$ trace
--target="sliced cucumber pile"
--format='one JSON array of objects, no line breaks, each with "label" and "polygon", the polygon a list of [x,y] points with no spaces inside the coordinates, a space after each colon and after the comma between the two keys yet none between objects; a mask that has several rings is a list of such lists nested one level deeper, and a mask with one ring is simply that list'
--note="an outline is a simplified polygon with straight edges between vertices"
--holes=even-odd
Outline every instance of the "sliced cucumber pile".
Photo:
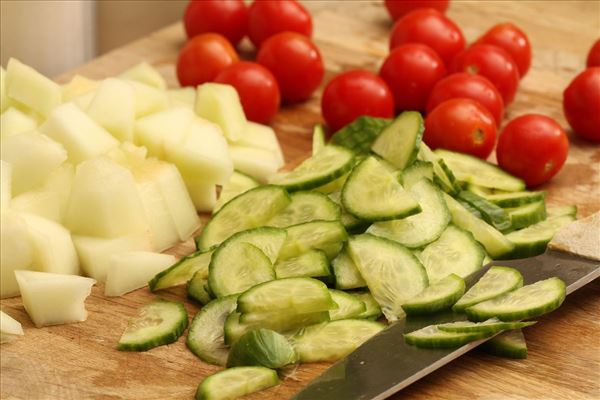
[{"label": "sliced cucumber pile", "polygon": [[567,215],[562,216],[552,217],[523,229],[509,233],[506,237],[514,246],[509,258],[522,258],[534,256],[543,253],[554,235],[564,226],[575,220],[575,216]]},{"label": "sliced cucumber pile", "polygon": [[480,332],[491,335],[501,331],[519,329],[533,325],[537,322],[533,321],[527,322],[504,322],[494,318],[493,318],[483,322],[476,322],[464,321],[442,324],[436,326],[441,330],[447,332],[463,333]]},{"label": "sliced cucumber pile", "polygon": [[340,206],[330,199],[327,195],[313,191],[300,191],[291,194],[291,204],[266,223],[266,225],[270,226],[283,228],[307,222],[319,220],[326,221],[336,221],[340,219],[341,214],[341,210]]},{"label": "sliced cucumber pile", "polygon": [[383,130],[373,143],[371,150],[401,170],[410,165],[416,159],[421,142],[424,130],[424,126],[423,119],[420,113],[413,111],[405,111],[398,116],[392,123]]},{"label": "sliced cucumber pile", "polygon": [[450,308],[465,292],[465,283],[463,279],[453,273],[430,285],[417,295],[402,305],[403,310],[409,315],[429,314]]},{"label": "sliced cucumber pile", "polygon": [[370,292],[362,291],[358,291],[356,292],[349,292],[353,297],[357,298],[362,301],[365,305],[366,310],[355,318],[362,319],[377,320],[383,315],[381,308]]},{"label": "sliced cucumber pile", "polygon": [[330,289],[330,293],[333,300],[338,306],[338,308],[329,311],[330,319],[331,321],[337,320],[348,319],[357,317],[366,311],[366,306],[364,302],[356,297],[355,297],[350,294],[340,290]]},{"label": "sliced cucumber pile", "polygon": [[463,312],[466,308],[490,299],[494,298],[522,287],[523,283],[523,279],[521,273],[514,268],[498,266],[492,266],[456,303],[453,308],[456,312]]},{"label": "sliced cucumber pile", "polygon": [[401,172],[401,182],[406,189],[410,189],[413,185],[422,179],[426,179],[433,182],[434,172],[433,163],[425,161],[415,160],[413,164]]},{"label": "sliced cucumber pile", "polygon": [[478,211],[486,222],[501,232],[505,233],[511,230],[512,226],[511,223],[511,219],[505,210],[497,205],[486,200],[486,199],[468,191],[461,191],[458,196],[459,199],[467,203]]},{"label": "sliced cucumber pile", "polygon": [[280,382],[276,371],[268,368],[255,366],[249,367],[236,367],[220,371],[204,379],[198,386],[195,396],[195,400],[230,400],[277,385]]},{"label": "sliced cucumber pile", "polygon": [[306,252],[313,250],[321,250],[327,255],[328,259],[333,259],[340,251],[344,243],[347,239],[347,233],[342,224],[338,221],[314,221],[292,226],[286,229],[287,237],[279,253],[279,259],[287,259],[297,257]]},{"label": "sliced cucumber pile", "polygon": [[331,274],[329,262],[327,256],[323,251],[317,250],[309,250],[294,258],[279,260],[274,267],[277,279],[297,277],[329,278]]}]

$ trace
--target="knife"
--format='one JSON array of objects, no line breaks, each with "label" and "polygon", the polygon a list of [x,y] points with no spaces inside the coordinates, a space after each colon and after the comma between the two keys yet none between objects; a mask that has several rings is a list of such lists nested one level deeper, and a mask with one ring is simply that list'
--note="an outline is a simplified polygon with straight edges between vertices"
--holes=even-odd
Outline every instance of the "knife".
[{"label": "knife", "polygon": [[[403,334],[431,325],[466,319],[465,315],[446,312],[424,317],[408,317],[393,324],[366,342],[344,359],[340,360],[293,397],[296,400],[383,400],[490,339],[482,339],[453,350],[441,349],[421,349],[405,343]],[[544,254],[531,258],[515,260],[494,261],[466,278],[467,287],[472,286],[493,265],[509,266],[521,271],[525,285],[555,276],[563,280],[567,286],[567,294],[571,293],[600,276],[600,212],[589,217],[570,224],[556,234]]]}]

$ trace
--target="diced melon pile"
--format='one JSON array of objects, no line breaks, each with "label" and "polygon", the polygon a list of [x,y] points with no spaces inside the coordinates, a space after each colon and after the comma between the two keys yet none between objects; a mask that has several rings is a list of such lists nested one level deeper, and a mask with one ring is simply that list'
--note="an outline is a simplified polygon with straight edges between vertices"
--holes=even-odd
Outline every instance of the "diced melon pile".
[{"label": "diced melon pile", "polygon": [[266,183],[285,163],[274,131],[269,127],[246,121],[237,92],[232,86],[210,83],[197,88],[169,89],[160,73],[147,63],[136,65],[119,76],[99,81],[77,75],[67,84],[61,86],[19,61],[11,59],[0,77],[1,103],[0,127],[1,137],[1,276],[0,294],[2,298],[22,295],[25,307],[36,326],[80,321],[86,318],[84,301],[95,281],[106,282],[105,295],[118,296],[144,286],[149,279],[175,262],[174,257],[161,252],[190,237],[201,226],[197,212],[211,212],[217,201],[217,187],[227,184],[235,169]]}]

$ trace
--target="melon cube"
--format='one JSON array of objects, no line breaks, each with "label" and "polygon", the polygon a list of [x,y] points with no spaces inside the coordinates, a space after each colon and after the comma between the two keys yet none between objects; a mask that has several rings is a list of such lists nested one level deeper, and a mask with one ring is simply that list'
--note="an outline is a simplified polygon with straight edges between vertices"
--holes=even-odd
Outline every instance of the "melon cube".
[{"label": "melon cube", "polygon": [[119,77],[124,79],[136,81],[158,89],[165,90],[167,86],[165,80],[159,72],[152,66],[146,62],[141,62],[122,73]]},{"label": "melon cube", "polygon": [[202,180],[189,177],[184,177],[187,189],[194,205],[194,206],[198,212],[212,212],[217,202],[216,185],[213,183],[207,183]]},{"label": "melon cube", "polygon": [[6,211],[9,207],[12,195],[11,187],[12,177],[12,167],[10,163],[0,160],[0,211]]},{"label": "melon cube", "polygon": [[48,175],[67,159],[67,153],[62,145],[58,143],[46,136],[34,131],[7,137],[3,140],[0,152],[2,160],[9,162],[12,166],[12,190],[13,196],[22,193],[39,185],[48,177]]},{"label": "melon cube", "polygon": [[0,113],[4,112],[9,106],[9,100],[7,96],[6,89],[6,72],[3,67],[0,67]]},{"label": "melon cube", "polygon": [[73,240],[81,265],[83,271],[86,275],[95,279],[100,282],[105,282],[110,263],[111,257],[116,254],[124,252],[152,250],[152,247],[148,237],[131,235],[109,239],[74,235]]},{"label": "melon cube", "polygon": [[62,85],[62,98],[63,102],[67,102],[73,99],[94,91],[96,90],[100,83],[98,81],[89,79],[80,75],[75,75],[68,84]]},{"label": "melon cube", "polygon": [[10,106],[0,117],[0,132],[2,139],[21,133],[32,131],[37,128],[37,121],[33,118],[18,109]]},{"label": "melon cube", "polygon": [[0,343],[5,343],[16,340],[19,336],[23,336],[24,334],[21,324],[19,322],[2,311],[0,311]]},{"label": "melon cube", "polygon": [[34,190],[22,193],[11,200],[11,209],[19,212],[23,212],[33,214],[60,223],[62,222],[61,207],[61,199],[59,194],[51,191],[38,190]]},{"label": "melon cube", "polygon": [[62,92],[60,86],[34,69],[24,64],[13,58],[8,61],[6,76],[6,91],[9,98],[13,99],[44,116],[48,116],[54,108],[60,105],[62,100]]},{"label": "melon cube", "polygon": [[175,107],[182,106],[189,108],[193,110],[195,106],[196,96],[196,89],[192,87],[186,87],[180,88],[167,90],[167,94],[169,98],[171,107]]},{"label": "melon cube", "polygon": [[176,107],[147,116],[136,121],[135,126],[135,140],[136,144],[145,146],[148,150],[148,154],[161,159],[165,159],[164,144],[165,139],[171,137],[181,138],[188,129],[191,123],[195,118],[193,111],[184,107]]},{"label": "melon cube", "polygon": [[227,139],[234,142],[241,138],[246,127],[247,121],[237,92],[233,86],[229,85],[214,83],[206,83],[198,86],[195,106],[196,112],[199,116],[204,118],[219,125]]},{"label": "melon cube", "polygon": [[33,271],[20,270],[15,272],[16,277],[21,293],[25,309],[36,327],[85,321],[87,317],[84,300],[91,294],[91,287],[97,282],[93,279],[79,276]]},{"label": "melon cube", "polygon": [[103,81],[95,92],[95,95],[87,110],[87,114],[97,123],[109,132],[119,141],[133,141],[133,133],[135,113],[134,94],[132,87],[128,83],[118,79],[110,78]]},{"label": "melon cube", "polygon": [[28,226],[20,214],[12,211],[5,211],[0,216],[0,298],[12,297],[19,295],[19,290],[16,279],[14,275],[15,270],[31,268],[34,258],[34,248],[30,238]]},{"label": "melon cube", "polygon": [[94,91],[88,92],[82,95],[73,98],[70,103],[74,104],[74,105],[78,107],[81,111],[86,112],[93,100],[95,96],[95,89]]},{"label": "melon cube", "polygon": [[245,131],[239,140],[234,144],[249,147],[253,147],[267,150],[275,154],[279,164],[278,168],[282,167],[285,163],[284,156],[275,132],[270,126],[259,124],[254,122],[248,121]]},{"label": "melon cube", "polygon": [[72,103],[66,103],[56,108],[41,128],[42,133],[63,144],[67,151],[70,161],[76,164],[88,159],[97,157],[118,146],[118,141],[113,137],[103,128],[96,123],[80,109]]},{"label": "melon cube", "polygon": [[137,146],[129,142],[124,142],[118,147],[109,151],[106,155],[106,157],[114,161],[124,167],[133,171],[135,169],[145,164],[148,151],[146,147],[141,146]]},{"label": "melon cube", "polygon": [[49,174],[39,190],[47,192],[56,193],[59,199],[60,205],[60,221],[64,221],[72,186],[75,174],[75,169],[73,165],[69,163],[65,163]]},{"label": "melon cube", "polygon": [[281,165],[281,164],[276,154],[268,150],[257,148],[234,145],[230,145],[229,150],[235,169],[241,172],[251,176],[263,183],[268,182],[277,172]]},{"label": "melon cube", "polygon": [[135,116],[136,119],[141,117],[161,111],[169,107],[169,99],[165,91],[157,89],[151,86],[132,80],[123,80],[132,86],[134,92]]},{"label": "melon cube", "polygon": [[105,292],[105,296],[121,296],[124,294],[143,287],[157,274],[168,268],[176,262],[176,257],[171,255],[151,252],[136,251],[117,254],[112,256],[106,281]]}]

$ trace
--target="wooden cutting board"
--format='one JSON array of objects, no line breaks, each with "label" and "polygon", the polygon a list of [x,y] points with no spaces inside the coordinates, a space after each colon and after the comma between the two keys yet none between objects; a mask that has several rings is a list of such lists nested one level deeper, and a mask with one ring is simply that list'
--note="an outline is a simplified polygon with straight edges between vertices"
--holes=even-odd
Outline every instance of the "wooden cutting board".
[{"label": "wooden cutting board", "polygon": [[[143,353],[122,353],[114,349],[128,319],[141,306],[155,297],[144,288],[120,298],[105,298],[99,284],[86,303],[90,318],[84,323],[38,329],[33,327],[18,298],[1,301],[2,309],[17,318],[25,328],[25,338],[0,347],[1,373],[0,395],[2,399],[192,399],[197,384],[206,376],[220,369],[202,362],[186,349],[184,340]],[[527,360],[516,361],[497,358],[474,351],[418,382],[392,398],[437,399],[599,399],[600,392],[600,282],[596,281],[569,297],[561,308],[526,331],[530,355]],[[507,118],[533,112],[549,115],[566,127],[561,105],[561,93],[568,83],[583,67],[588,49],[600,34],[600,3],[592,1],[514,1],[459,2],[453,1],[448,13],[463,29],[469,42],[497,22],[512,21],[525,30],[531,39],[534,52],[533,67],[522,81],[515,102],[507,109]],[[335,1],[308,1],[304,4],[311,10],[314,22],[314,37],[324,57],[327,71],[325,82],[340,71],[357,68],[376,71],[387,53],[387,39],[391,24],[381,2]],[[154,64],[167,78],[170,85],[176,86],[173,62],[185,39],[181,25],[176,24],[114,51],[56,79],[65,83],[75,72],[94,79],[111,76],[143,60]],[[600,147],[572,136],[568,161],[559,175],[541,189],[548,190],[549,205],[578,204],[580,217],[600,210]],[[306,103],[284,107],[273,123],[290,166],[309,156],[312,124],[321,121],[318,92]],[[251,399],[279,400],[288,398],[326,368],[329,364],[307,364],[299,367],[277,387],[247,397]],[[185,255],[194,249],[190,240],[172,250],[174,254]],[[184,290],[178,289],[162,294],[167,298],[184,298]],[[185,302],[191,318],[198,310],[196,305]],[[245,56],[253,57],[247,45],[243,51]]]}]

